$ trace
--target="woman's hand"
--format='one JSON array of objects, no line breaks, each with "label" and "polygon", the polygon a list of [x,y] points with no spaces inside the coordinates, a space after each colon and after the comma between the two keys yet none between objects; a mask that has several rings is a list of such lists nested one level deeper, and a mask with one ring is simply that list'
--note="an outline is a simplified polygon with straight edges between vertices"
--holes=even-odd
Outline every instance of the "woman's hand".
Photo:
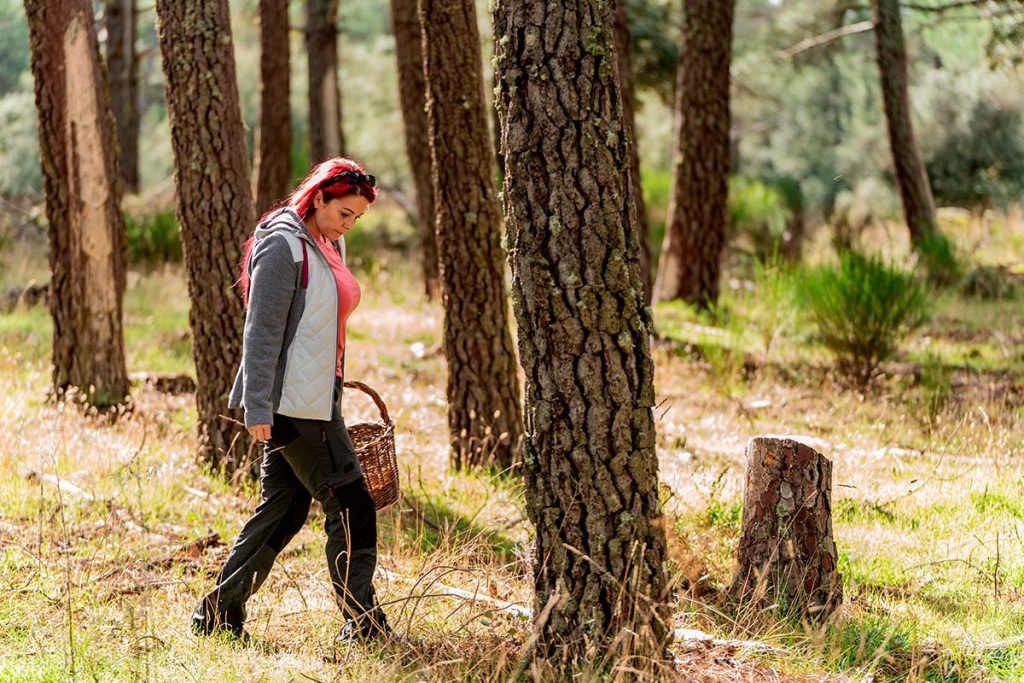
[{"label": "woman's hand", "polygon": [[265,442],[269,440],[271,435],[271,426],[268,424],[256,424],[251,426],[247,429],[251,435],[256,441]]}]

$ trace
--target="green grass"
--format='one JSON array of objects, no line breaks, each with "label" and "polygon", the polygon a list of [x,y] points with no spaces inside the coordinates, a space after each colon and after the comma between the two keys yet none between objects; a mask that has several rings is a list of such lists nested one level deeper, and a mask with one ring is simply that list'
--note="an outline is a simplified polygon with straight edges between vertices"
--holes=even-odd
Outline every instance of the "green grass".
[{"label": "green grass", "polygon": [[[823,372],[829,357],[794,321],[778,315],[759,318],[757,291],[728,288],[716,316],[703,316],[677,303],[656,306],[658,330],[677,344],[655,348],[658,446],[672,556],[670,567],[694,580],[675,605],[677,624],[768,644],[773,649],[756,657],[738,651],[736,665],[765,666],[789,674],[897,681],[1024,681],[1024,646],[1014,641],[1024,629],[1024,550],[1018,531],[1024,520],[1024,409],[1013,393],[989,393],[985,383],[1020,382],[1016,365],[984,350],[1021,323],[1020,301],[978,301],[947,292],[937,301],[937,318],[908,341],[900,361],[932,362],[930,379],[887,378],[864,396],[838,388]],[[113,425],[73,408],[46,403],[51,323],[43,307],[0,315],[0,374],[13,380],[0,399],[0,503],[0,680],[67,680],[73,663],[77,679],[162,680],[510,680],[530,631],[530,622],[446,594],[446,586],[530,605],[532,540],[522,486],[514,477],[448,471],[444,356],[416,357],[414,343],[432,349],[443,338],[440,306],[422,301],[416,264],[381,250],[387,269],[357,270],[365,295],[351,322],[349,371],[379,390],[398,424],[404,501],[380,515],[381,593],[400,627],[420,640],[416,645],[361,649],[338,661],[329,643],[339,623],[323,578],[322,517],[317,509],[250,606],[252,632],[263,645],[246,649],[218,640],[197,640],[184,628],[195,599],[208,588],[227,548],[220,544],[193,558],[175,554],[184,543],[212,532],[229,544],[259,497],[252,482],[227,482],[194,463],[194,399],[136,390],[136,411]],[[844,582],[845,604],[828,624],[809,624],[732,605],[727,597],[742,520],[744,443],[749,436],[771,433],[802,433],[822,440],[820,448],[834,462],[833,523]],[[126,349],[131,371],[191,372],[187,294],[180,266],[130,276],[125,302]],[[957,361],[973,347],[991,362],[979,378]],[[921,419],[926,403],[948,378],[951,391],[930,420]],[[362,400],[345,404],[361,418],[374,418],[372,405]],[[70,482],[87,496],[58,488],[42,474]],[[780,328],[767,352],[763,324]],[[752,369],[739,369],[734,360],[754,360]]]}]

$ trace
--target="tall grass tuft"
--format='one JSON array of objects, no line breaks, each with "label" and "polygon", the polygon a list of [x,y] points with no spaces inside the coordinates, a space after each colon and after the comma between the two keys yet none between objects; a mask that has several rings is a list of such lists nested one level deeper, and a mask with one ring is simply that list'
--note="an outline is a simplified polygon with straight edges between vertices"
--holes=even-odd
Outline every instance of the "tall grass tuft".
[{"label": "tall grass tuft", "polygon": [[869,384],[879,365],[892,357],[905,337],[925,322],[931,313],[928,289],[913,275],[877,256],[848,251],[840,254],[838,266],[822,266],[804,271],[798,291],[799,305],[816,330],[821,341],[835,357],[838,371],[856,387],[862,389]]}]

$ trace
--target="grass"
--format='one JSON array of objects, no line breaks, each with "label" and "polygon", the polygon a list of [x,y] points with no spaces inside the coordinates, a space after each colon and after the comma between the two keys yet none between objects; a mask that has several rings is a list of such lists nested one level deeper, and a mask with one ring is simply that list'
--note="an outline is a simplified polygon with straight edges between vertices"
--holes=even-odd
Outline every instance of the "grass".
[{"label": "grass", "polygon": [[[779,334],[744,324],[757,301],[742,284],[728,292],[716,319],[673,305],[656,308],[658,330],[672,341],[656,345],[657,435],[670,547],[670,572],[681,577],[675,625],[764,644],[759,653],[726,645],[675,644],[680,680],[809,680],[1024,681],[1024,546],[1024,408],[1021,401],[1021,360],[1012,352],[999,355],[1000,334],[1012,350],[1024,317],[1020,300],[982,302],[950,293],[939,298],[935,320],[912,337],[899,360],[937,368],[925,383],[906,375],[885,377],[865,395],[843,390],[829,378],[827,355],[786,318],[766,317]],[[513,680],[530,630],[530,622],[485,600],[532,605],[532,537],[521,486],[514,477],[448,471],[444,356],[430,353],[443,339],[440,305],[422,301],[415,265],[384,251],[358,273],[365,295],[351,322],[349,372],[380,391],[397,422],[404,500],[381,515],[379,590],[394,624],[414,642],[336,651],[331,642],[339,620],[325,580],[321,512],[314,513],[249,607],[254,648],[193,637],[186,621],[260,493],[247,481],[231,486],[193,462],[194,399],[136,389],[136,411],[112,424],[66,405],[47,404],[50,322],[44,309],[22,309],[0,317],[0,433],[0,602],[0,681],[112,680]],[[744,444],[750,436],[769,433],[802,433],[834,461],[834,528],[844,580],[845,602],[832,621],[813,625],[730,603],[727,594],[741,522]],[[180,266],[131,275],[124,304],[128,370],[192,372],[187,329],[187,294]],[[351,421],[377,418],[371,401],[347,400]],[[190,551],[187,543],[212,534],[219,540],[200,551]],[[721,364],[699,349],[718,344]],[[551,678],[526,670],[521,680]]]}]

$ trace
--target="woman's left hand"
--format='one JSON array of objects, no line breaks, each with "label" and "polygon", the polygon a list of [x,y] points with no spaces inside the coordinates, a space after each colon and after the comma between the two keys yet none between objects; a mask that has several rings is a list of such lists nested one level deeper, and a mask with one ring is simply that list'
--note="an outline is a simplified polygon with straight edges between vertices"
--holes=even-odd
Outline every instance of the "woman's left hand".
[{"label": "woman's left hand", "polygon": [[252,437],[259,442],[265,442],[269,440],[271,435],[271,426],[268,424],[254,424],[249,427],[248,430]]}]

